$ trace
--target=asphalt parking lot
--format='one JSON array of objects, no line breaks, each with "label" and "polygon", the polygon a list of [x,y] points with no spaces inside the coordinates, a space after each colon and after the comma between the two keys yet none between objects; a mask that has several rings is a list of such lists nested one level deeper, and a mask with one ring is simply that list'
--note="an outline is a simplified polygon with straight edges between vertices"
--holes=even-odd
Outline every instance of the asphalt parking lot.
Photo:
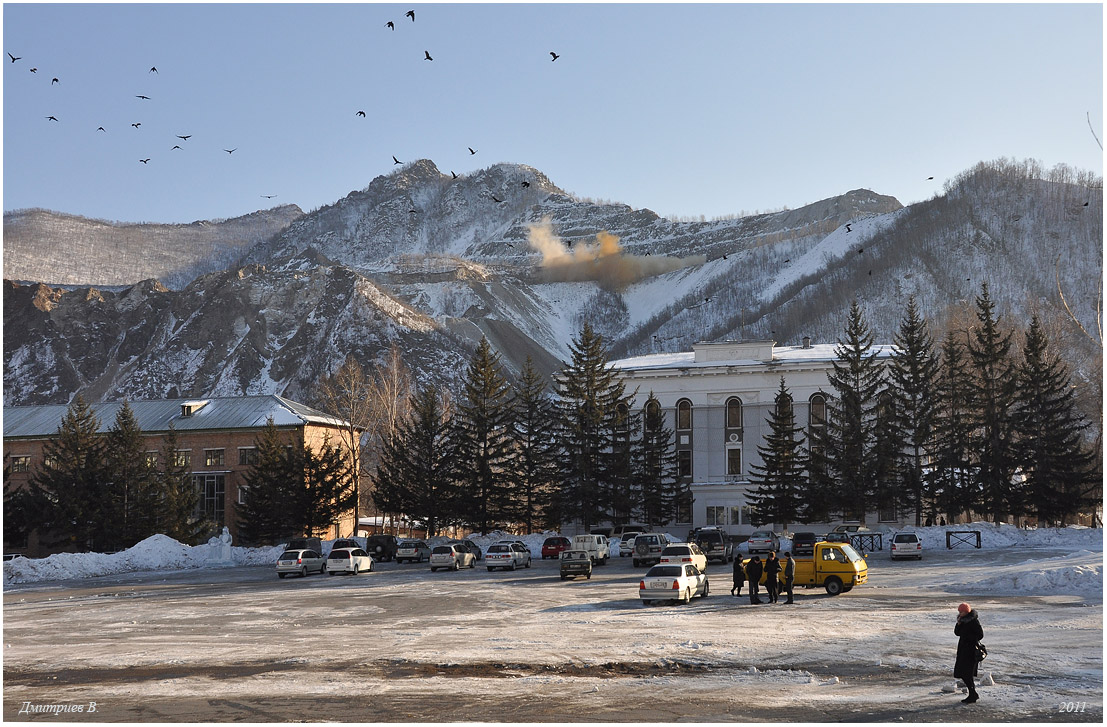
[{"label": "asphalt parking lot", "polygon": [[[710,565],[712,596],[684,605],[642,605],[636,587],[645,570],[619,558],[595,569],[592,580],[560,581],[556,562],[536,559],[530,569],[488,572],[482,563],[472,570],[430,572],[427,564],[378,563],[371,574],[278,579],[270,566],[134,574],[4,588],[4,716],[6,720],[129,721],[732,721],[885,721],[1102,721],[1102,602],[1067,594],[996,596],[980,600],[996,684],[982,688],[982,701],[968,709],[950,689],[954,644],[951,612],[962,595],[937,590],[936,585],[1017,566],[1029,554],[1009,550],[928,553],[922,562],[888,562],[886,552],[872,554],[870,584],[834,598],[817,589],[798,591],[795,606],[754,605],[729,595],[731,566]],[[27,705],[86,706],[94,701],[97,711],[55,715],[31,712]],[[1065,702],[1086,703],[1084,712],[1057,712]],[[1066,555],[1043,551],[1032,555],[1046,559]]]}]

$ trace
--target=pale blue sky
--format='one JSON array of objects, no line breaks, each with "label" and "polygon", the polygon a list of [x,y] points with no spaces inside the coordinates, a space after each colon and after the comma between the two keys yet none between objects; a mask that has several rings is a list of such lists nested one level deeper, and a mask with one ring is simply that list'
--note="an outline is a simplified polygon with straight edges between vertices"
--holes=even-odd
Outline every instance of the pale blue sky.
[{"label": "pale blue sky", "polygon": [[649,208],[662,215],[714,216],[800,205],[866,187],[909,204],[940,192],[944,181],[983,160],[1007,157],[1065,164],[1102,174],[1102,156],[1084,115],[1103,139],[1103,21],[1101,4],[982,5],[366,4],[308,5],[4,4],[3,16],[4,57],[3,209],[39,207],[112,220],[174,222],[235,216],[280,203],[296,203],[306,210],[328,204],[394,170],[392,155],[405,162],[428,157],[444,172],[466,173],[501,161],[531,164],[571,193]]}]

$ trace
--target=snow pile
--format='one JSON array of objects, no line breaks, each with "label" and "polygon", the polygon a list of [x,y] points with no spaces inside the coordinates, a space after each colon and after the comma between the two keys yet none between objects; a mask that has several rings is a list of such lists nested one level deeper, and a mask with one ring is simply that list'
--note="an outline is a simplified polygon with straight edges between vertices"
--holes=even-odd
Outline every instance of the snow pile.
[{"label": "snow pile", "polygon": [[[208,543],[197,546],[187,546],[161,533],[150,537],[123,551],[111,554],[97,553],[60,553],[41,559],[17,558],[4,563],[3,584],[9,584],[91,577],[138,571],[171,570],[210,567],[221,559],[223,545],[218,538],[212,538]],[[231,547],[233,565],[252,565],[275,562],[281,548],[251,548]]]},{"label": "snow pile", "polygon": [[974,591],[991,594],[1047,595],[1060,593],[1093,596],[1102,595],[1102,554],[1088,551],[1081,551],[1066,558],[1050,560],[1036,567],[1032,560],[1015,567],[1006,568],[996,576],[947,589],[962,592]]},{"label": "snow pile", "polygon": [[[1079,526],[1071,526],[1063,528],[1048,528],[1024,529],[1008,524],[997,525],[985,522],[974,522],[966,524],[924,527],[907,527],[894,532],[913,532],[919,535],[924,548],[946,549],[946,531],[980,531],[982,549],[992,549],[1015,546],[1030,547],[1057,547],[1075,550],[1103,550],[1102,529]],[[891,533],[884,533],[885,544],[890,541]],[[971,544],[976,542],[973,536],[969,536]],[[954,547],[972,547],[963,545]]]}]

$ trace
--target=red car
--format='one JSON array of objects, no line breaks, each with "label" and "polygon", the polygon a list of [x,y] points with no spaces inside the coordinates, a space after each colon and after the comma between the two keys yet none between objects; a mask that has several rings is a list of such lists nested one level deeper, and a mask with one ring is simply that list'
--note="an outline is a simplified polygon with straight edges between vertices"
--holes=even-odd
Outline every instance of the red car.
[{"label": "red car", "polygon": [[547,538],[544,542],[541,551],[541,555],[543,559],[552,558],[559,558],[562,552],[570,549],[571,545],[571,541],[565,537],[558,536]]}]

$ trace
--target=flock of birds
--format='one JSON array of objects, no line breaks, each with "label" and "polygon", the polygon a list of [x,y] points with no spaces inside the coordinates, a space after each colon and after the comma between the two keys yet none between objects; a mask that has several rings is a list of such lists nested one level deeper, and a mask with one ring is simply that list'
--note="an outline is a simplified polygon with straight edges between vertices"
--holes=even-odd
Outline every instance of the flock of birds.
[{"label": "flock of birds", "polygon": [[[22,60],[24,56],[16,56],[9,52],[10,65]],[[141,101],[149,101],[153,98],[144,94],[135,94],[135,98]],[[154,157],[144,157],[137,160],[140,164],[147,165],[152,161]],[[61,123],[58,117],[52,114],[45,117],[48,122]],[[415,22],[415,10],[408,10],[404,16]],[[191,134],[175,135],[181,141],[186,142],[191,138]],[[368,118],[365,110],[357,110],[354,115],[361,118]],[[394,22],[390,20],[384,26],[395,32],[396,27]],[[429,51],[424,50],[424,60],[429,61],[434,60]],[[159,74],[157,66],[151,66],[147,74]],[[223,147],[223,151],[230,155],[238,149],[238,146],[228,149]],[[142,122],[134,122],[129,125],[138,131],[142,125]],[[50,85],[61,84],[60,78],[52,77]],[[261,194],[261,198],[272,199],[278,195],[272,194]],[[169,151],[185,149],[179,144],[174,144]],[[102,125],[97,127],[96,132],[107,133],[107,129]],[[560,55],[551,51],[552,62],[559,59]],[[392,158],[395,165],[405,164],[393,155]],[[490,194],[494,202],[501,203],[505,201]],[[471,155],[475,155],[478,151],[470,147],[466,147]],[[30,67],[29,72],[37,74],[38,67]],[[530,186],[529,181],[522,181],[521,186],[525,188]],[[459,179],[458,175],[451,171],[452,179]],[[411,210],[412,214],[417,211]]]}]

